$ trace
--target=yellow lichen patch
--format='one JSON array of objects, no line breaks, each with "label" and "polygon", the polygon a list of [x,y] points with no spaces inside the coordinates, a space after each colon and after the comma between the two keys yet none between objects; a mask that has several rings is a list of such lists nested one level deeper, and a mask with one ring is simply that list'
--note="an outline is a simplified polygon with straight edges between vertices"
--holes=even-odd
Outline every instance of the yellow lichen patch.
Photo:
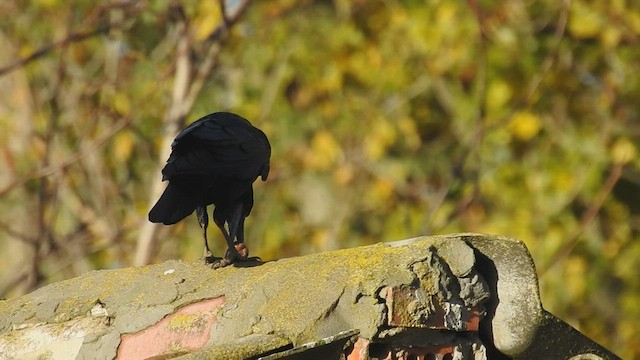
[{"label": "yellow lichen patch", "polygon": [[176,314],[172,316],[169,322],[166,327],[166,330],[174,332],[197,332],[199,333],[204,331],[209,321],[214,314],[210,311],[203,311],[205,312],[186,313]]}]

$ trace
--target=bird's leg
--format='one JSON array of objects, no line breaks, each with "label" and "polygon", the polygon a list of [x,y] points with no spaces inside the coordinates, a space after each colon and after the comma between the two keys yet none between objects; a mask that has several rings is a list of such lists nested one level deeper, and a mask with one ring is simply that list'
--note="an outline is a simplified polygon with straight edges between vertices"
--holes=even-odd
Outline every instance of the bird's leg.
[{"label": "bird's leg", "polygon": [[245,217],[243,216],[242,215],[239,221],[238,228],[236,233],[236,237],[234,243],[235,244],[245,243],[244,242],[244,225]]},{"label": "bird's leg", "polygon": [[245,259],[260,259],[255,257],[249,258],[249,251],[247,247],[244,242],[244,226],[245,216],[241,216],[239,222],[236,237],[234,241],[234,246],[241,256]]},{"label": "bird's leg", "polygon": [[[213,217],[214,221],[221,231],[229,247],[233,242],[230,236],[228,228],[228,223],[226,219],[226,210],[225,212],[221,206],[215,207]],[[229,265],[233,263],[233,259],[229,255],[229,251],[226,251],[225,257],[214,263],[212,263],[212,268],[218,268],[223,267]]]},{"label": "bird's leg", "polygon": [[229,214],[226,224],[228,228],[228,235],[227,239],[228,249],[224,257],[232,261],[237,260],[246,259],[248,255],[248,250],[243,242],[244,231],[243,227],[244,225],[243,206],[241,202],[235,204]]},{"label": "bird's leg", "polygon": [[209,221],[208,214],[205,206],[197,206],[196,209],[196,213],[199,225],[201,226],[203,232],[204,244],[204,259],[205,263],[209,263],[213,258],[212,254],[208,245],[207,233],[207,229]]},{"label": "bird's leg", "polygon": [[243,243],[236,242],[236,238],[238,233],[238,228],[243,224],[243,206],[241,202],[228,207],[218,206],[215,208],[213,218],[216,224],[220,229],[224,236],[228,246],[228,248],[223,259],[227,263],[222,265],[222,266],[230,264],[237,260],[242,260],[247,258],[248,251]]}]

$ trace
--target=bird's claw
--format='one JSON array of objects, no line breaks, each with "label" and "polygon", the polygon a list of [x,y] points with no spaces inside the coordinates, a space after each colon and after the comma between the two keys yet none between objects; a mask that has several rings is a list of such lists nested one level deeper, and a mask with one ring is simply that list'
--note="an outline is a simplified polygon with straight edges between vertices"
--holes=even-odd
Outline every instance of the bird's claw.
[{"label": "bird's claw", "polygon": [[214,257],[212,256],[213,257],[208,257],[204,259],[205,264],[213,269],[218,269],[230,265],[234,262],[230,260],[225,258]]},{"label": "bird's claw", "polygon": [[207,265],[214,269],[222,268],[235,263],[242,262],[262,262],[259,257],[248,257],[249,252],[248,249],[244,243],[235,243],[233,250],[229,249],[225,252],[225,256],[222,258],[211,256],[210,252],[204,259],[205,265]]}]

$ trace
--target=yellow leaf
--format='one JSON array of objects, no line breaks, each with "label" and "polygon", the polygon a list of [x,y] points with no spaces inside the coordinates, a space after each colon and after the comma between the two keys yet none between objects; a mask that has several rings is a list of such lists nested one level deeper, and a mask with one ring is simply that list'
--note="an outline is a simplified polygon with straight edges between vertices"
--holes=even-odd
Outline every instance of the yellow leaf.
[{"label": "yellow leaf", "polygon": [[337,91],[342,88],[342,81],[343,83],[342,75],[342,71],[334,64],[330,64],[323,70],[323,75],[319,82],[318,87],[322,90],[329,92],[333,91]]},{"label": "yellow leaf", "polygon": [[366,136],[365,150],[368,156],[373,160],[379,160],[388,148],[395,140],[397,135],[396,130],[389,122],[384,119],[380,118],[373,121],[371,128]]},{"label": "yellow leaf", "polygon": [[23,44],[19,47],[18,52],[19,57],[26,57],[32,55],[34,48],[29,44]]},{"label": "yellow leaf", "polygon": [[552,184],[556,191],[563,192],[568,192],[574,185],[576,179],[575,175],[567,171],[559,170],[554,175],[552,179]]},{"label": "yellow leaf", "polygon": [[355,174],[353,167],[347,164],[343,164],[337,168],[334,174],[334,180],[339,186],[344,186],[350,183],[353,179]]},{"label": "yellow leaf", "polygon": [[620,138],[612,146],[610,151],[610,155],[614,163],[619,164],[625,164],[636,159],[637,151],[635,146],[632,142],[625,138]]},{"label": "yellow leaf", "polygon": [[222,20],[222,16],[218,2],[212,1],[201,1],[198,6],[197,13],[193,22],[194,34],[195,40],[201,41],[207,38],[220,23]]},{"label": "yellow leaf", "polygon": [[487,91],[486,100],[486,105],[488,110],[492,112],[501,108],[511,99],[513,93],[510,85],[506,82],[500,79],[493,81],[489,83]]},{"label": "yellow leaf", "polygon": [[332,134],[327,131],[318,131],[313,138],[311,142],[311,148],[306,160],[309,167],[322,170],[325,170],[334,165],[342,154],[342,151],[340,146],[335,140]]},{"label": "yellow leaf", "polygon": [[613,48],[617,47],[620,41],[622,34],[620,30],[616,28],[612,27],[608,27],[600,34],[600,38],[603,44],[607,48]]},{"label": "yellow leaf", "polygon": [[626,20],[628,25],[636,34],[640,34],[640,12],[638,11],[629,11],[625,17]]},{"label": "yellow leaf", "polygon": [[129,114],[131,109],[131,106],[129,98],[125,94],[121,93],[116,93],[113,100],[114,101],[113,105],[116,112],[123,115]]},{"label": "yellow leaf", "polygon": [[586,289],[585,274],[588,267],[584,258],[577,256],[572,256],[568,258],[565,269],[565,277],[567,281],[565,283],[566,289],[573,299],[580,299],[584,298],[584,293]]},{"label": "yellow leaf", "polygon": [[123,131],[114,136],[113,149],[113,155],[115,159],[119,162],[124,162],[128,161],[132,154],[135,142],[135,138],[133,134],[128,131]]},{"label": "yellow leaf", "polygon": [[568,27],[570,33],[577,38],[592,38],[598,36],[602,30],[605,23],[602,14],[600,14],[596,8],[587,5],[579,1],[573,1],[571,5]]},{"label": "yellow leaf", "polygon": [[394,192],[394,185],[391,181],[384,179],[379,179],[374,182],[371,195],[375,199],[377,199],[376,204],[383,204],[389,201]]},{"label": "yellow leaf", "polygon": [[406,144],[409,149],[415,150],[419,148],[421,144],[421,141],[416,123],[412,118],[408,117],[402,117],[397,123],[398,129],[402,135],[404,143]]},{"label": "yellow leaf", "polygon": [[38,5],[49,9],[53,8],[57,6],[59,2],[58,0],[39,0],[35,2],[35,5]]},{"label": "yellow leaf", "polygon": [[327,229],[321,228],[314,232],[312,236],[311,237],[311,242],[313,245],[315,249],[327,249],[327,246],[330,245],[330,234]]},{"label": "yellow leaf", "polygon": [[524,141],[525,142],[530,140],[537,135],[541,127],[541,125],[539,117],[531,112],[523,111],[524,112],[519,112],[514,115],[509,124],[508,128],[513,137],[520,141]]}]

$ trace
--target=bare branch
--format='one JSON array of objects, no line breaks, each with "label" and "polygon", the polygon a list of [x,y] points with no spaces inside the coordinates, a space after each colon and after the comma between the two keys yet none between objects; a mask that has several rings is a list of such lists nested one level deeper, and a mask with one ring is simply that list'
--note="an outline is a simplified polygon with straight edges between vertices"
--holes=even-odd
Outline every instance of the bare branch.
[{"label": "bare branch", "polygon": [[110,128],[100,137],[89,143],[81,145],[78,151],[63,161],[57,164],[45,166],[26,175],[21,178],[14,181],[0,190],[0,197],[4,196],[16,188],[31,180],[40,178],[52,175],[64,170],[81,159],[87,154],[97,150],[106,142],[118,132],[130,124],[132,118],[128,117],[116,123]]},{"label": "bare branch", "polygon": [[21,232],[15,230],[11,228],[8,224],[1,222],[0,223],[0,231],[4,232],[10,236],[27,244],[32,245],[36,244],[37,243],[37,239],[33,238],[33,237]]},{"label": "bare branch", "polygon": [[527,93],[524,99],[525,105],[531,102],[536,92],[539,88],[543,80],[548,74],[554,64],[556,63],[560,49],[560,46],[564,37],[566,30],[571,0],[562,0],[562,11],[557,21],[554,35],[556,43],[554,46],[553,51],[548,54],[542,64],[539,73],[531,81],[528,86]]},{"label": "bare branch", "polygon": [[224,22],[228,28],[230,20],[227,12],[226,0],[219,0],[218,3],[219,3],[220,11],[222,15]]},{"label": "bare branch", "polygon": [[[64,48],[73,43],[81,42],[94,37],[106,34],[113,30],[122,28],[126,24],[126,19],[123,20],[99,25],[95,28],[90,30],[69,33],[66,37],[60,40],[52,42],[41,47],[25,57],[18,59],[7,65],[0,67],[0,77],[5,75],[47,55],[51,52],[61,48]],[[85,18],[90,22],[97,22],[101,15],[106,11],[116,8],[129,8],[134,9],[134,12],[140,12],[145,8],[134,1],[117,1],[109,4],[98,5],[90,15]]]},{"label": "bare branch", "polygon": [[[13,276],[9,277],[5,279],[4,283],[0,284],[0,298],[6,296],[10,292],[15,291],[19,286],[24,288],[24,284],[31,281],[29,279],[33,277],[25,267],[19,271],[12,274]],[[19,294],[27,293],[30,290],[18,290]]]},{"label": "bare branch", "polygon": [[616,163],[612,169],[607,179],[598,192],[593,202],[585,212],[581,218],[579,227],[575,232],[559,250],[555,252],[549,261],[540,268],[539,275],[542,276],[552,267],[562,259],[568,256],[581,239],[581,235],[585,232],[586,228],[592,223],[600,211],[605,201],[622,175],[622,172],[624,165],[623,163]]},{"label": "bare branch", "polygon": [[[181,27],[180,32],[180,37],[177,44],[177,54],[171,104],[168,110],[165,119],[165,132],[162,143],[161,154],[161,158],[164,159],[168,158],[170,145],[179,128],[179,123],[184,117],[188,109],[184,103],[184,99],[188,91],[192,63],[189,54],[189,43],[186,19],[181,18],[178,23]],[[133,263],[136,266],[148,264],[150,260],[156,233],[158,228],[156,224],[146,221],[144,221],[136,242],[136,248]],[[151,208],[164,189],[164,185],[158,181],[153,184],[149,193],[149,201],[148,208]],[[157,167],[155,173],[160,173],[163,163],[159,162]]]},{"label": "bare branch", "polygon": [[38,59],[59,48],[65,47],[72,43],[78,42],[100,35],[107,33],[110,29],[120,24],[106,24],[92,30],[84,32],[73,33],[61,40],[56,41],[43,46],[32,53],[26,56],[0,68],[0,76],[6,75],[8,73],[24,66]]}]

